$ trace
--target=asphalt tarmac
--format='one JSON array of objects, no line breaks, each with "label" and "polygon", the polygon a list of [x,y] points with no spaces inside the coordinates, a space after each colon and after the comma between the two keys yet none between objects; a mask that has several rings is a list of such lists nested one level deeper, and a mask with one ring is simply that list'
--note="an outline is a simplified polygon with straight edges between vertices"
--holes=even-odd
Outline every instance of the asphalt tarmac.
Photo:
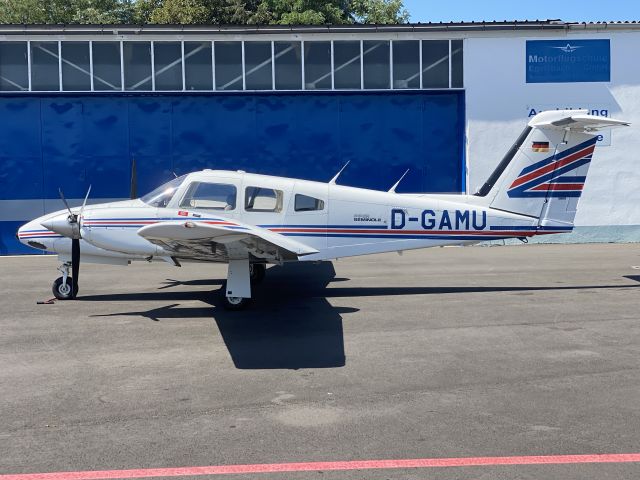
[{"label": "asphalt tarmac", "polygon": [[[38,306],[35,302],[51,298],[50,284],[58,275],[55,257],[0,257],[0,474],[187,467],[178,475],[195,479],[193,466],[253,465],[228,478],[267,479],[640,479],[640,461],[527,465],[521,457],[612,454],[635,454],[640,460],[640,244],[620,245],[534,245],[437,249],[346,259],[331,263],[271,267],[249,311],[226,312],[216,297],[227,267],[219,265],[136,264],[128,267],[82,264],[79,300]],[[342,470],[316,469],[307,462],[441,458],[514,457],[513,465],[457,466]],[[258,464],[306,463],[308,472],[250,473]]]}]

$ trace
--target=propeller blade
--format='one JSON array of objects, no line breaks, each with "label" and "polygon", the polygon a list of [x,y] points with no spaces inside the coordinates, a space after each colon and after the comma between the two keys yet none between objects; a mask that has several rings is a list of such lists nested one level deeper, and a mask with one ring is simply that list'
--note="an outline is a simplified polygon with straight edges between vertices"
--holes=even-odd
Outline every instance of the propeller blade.
[{"label": "propeller blade", "polygon": [[79,217],[81,217],[83,213],[87,201],[92,187],[92,185],[90,185],[88,189],[87,193],[84,199],[82,206],[80,210]]},{"label": "propeller blade", "polygon": [[65,206],[69,212],[70,216],[73,216],[72,212],[64,196],[63,192],[61,188],[59,188],[59,193],[62,200]]},{"label": "propeller blade", "polygon": [[75,238],[72,241],[72,286],[73,290],[72,294],[72,298],[76,297],[78,290],[78,282],[80,262],[80,240]]},{"label": "propeller blade", "polygon": [[136,163],[135,159],[132,159],[131,175],[130,196],[131,199],[134,199],[138,198],[137,191],[137,172]]}]

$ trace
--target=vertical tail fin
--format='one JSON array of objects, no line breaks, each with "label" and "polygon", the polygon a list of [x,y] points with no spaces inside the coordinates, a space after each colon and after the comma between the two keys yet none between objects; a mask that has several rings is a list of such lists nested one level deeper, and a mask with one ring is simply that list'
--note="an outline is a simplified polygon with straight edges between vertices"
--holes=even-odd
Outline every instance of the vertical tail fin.
[{"label": "vertical tail fin", "polygon": [[622,121],[588,115],[587,110],[544,111],[533,118],[497,168],[476,195],[486,197],[488,205],[492,208],[537,218],[541,227],[572,227],[576,213],[578,201],[583,189],[597,140],[596,130],[608,127],[629,125]]}]

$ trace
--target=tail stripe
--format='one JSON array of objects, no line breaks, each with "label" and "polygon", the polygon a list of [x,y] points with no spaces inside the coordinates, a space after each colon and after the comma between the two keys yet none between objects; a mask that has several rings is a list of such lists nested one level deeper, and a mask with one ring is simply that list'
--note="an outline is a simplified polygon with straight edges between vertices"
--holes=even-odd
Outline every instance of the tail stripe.
[{"label": "tail stripe", "polygon": [[541,167],[551,163],[556,160],[572,154],[577,152],[591,145],[595,145],[596,138],[593,138],[565,150],[556,156],[555,154],[527,167],[522,170],[521,175],[529,173]]},{"label": "tail stripe", "polygon": [[575,170],[591,161],[597,139],[594,138],[523,169],[520,174],[511,185],[507,193],[510,198],[541,197],[549,196],[556,197],[579,197],[582,191],[586,177],[582,176],[563,176],[569,172]]}]

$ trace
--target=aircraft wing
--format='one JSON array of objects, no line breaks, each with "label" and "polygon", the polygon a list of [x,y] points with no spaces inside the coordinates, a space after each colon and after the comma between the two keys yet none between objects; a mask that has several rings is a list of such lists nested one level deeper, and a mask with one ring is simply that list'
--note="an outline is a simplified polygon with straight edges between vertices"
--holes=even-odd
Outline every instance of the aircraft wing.
[{"label": "aircraft wing", "polygon": [[227,261],[231,258],[242,258],[250,254],[258,258],[270,261],[296,260],[301,256],[318,253],[318,251],[302,243],[266,229],[241,223],[236,221],[214,221],[191,219],[183,221],[171,221],[161,222],[140,228],[137,233],[144,238],[166,250],[172,256],[180,258],[190,258],[213,261]]}]

